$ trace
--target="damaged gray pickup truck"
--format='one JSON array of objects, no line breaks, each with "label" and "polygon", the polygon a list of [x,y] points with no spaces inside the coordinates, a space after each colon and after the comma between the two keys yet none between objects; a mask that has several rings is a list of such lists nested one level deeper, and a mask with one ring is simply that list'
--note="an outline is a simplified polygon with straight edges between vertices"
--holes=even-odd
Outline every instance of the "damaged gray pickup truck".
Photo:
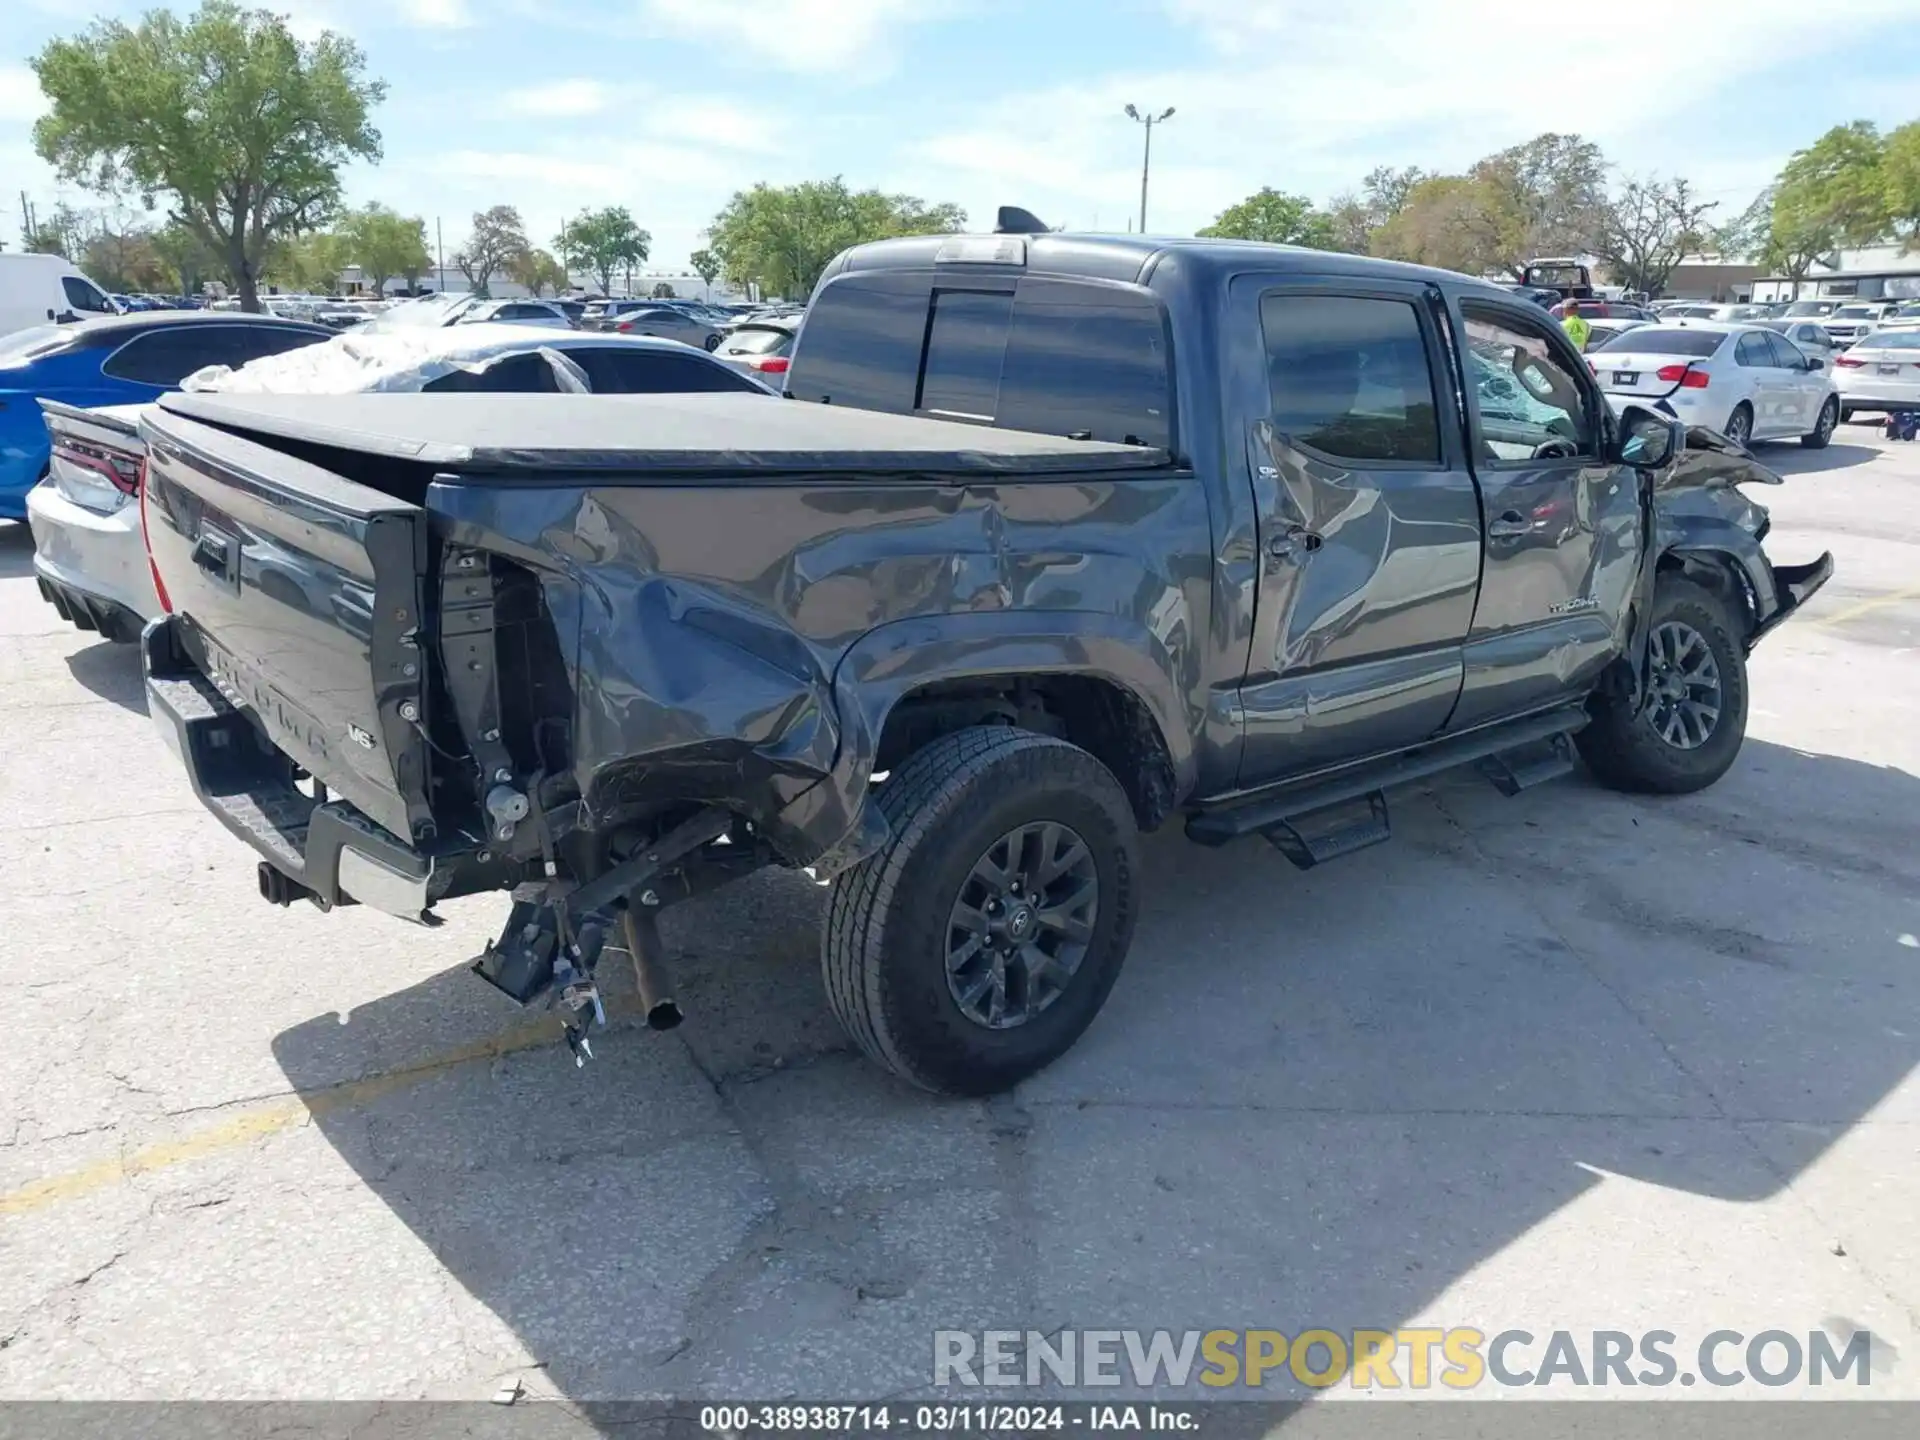
[{"label": "damaged gray pickup truck", "polygon": [[1205,845],[1258,834],[1303,867],[1387,838],[1390,787],[1469,763],[1510,794],[1571,770],[1575,751],[1605,785],[1672,794],[1712,784],[1743,743],[1749,650],[1829,577],[1832,558],[1775,567],[1762,551],[1768,517],[1734,485],[1773,478],[1736,447],[1639,408],[1613,415],[1581,359],[1538,308],[1462,276],[1319,252],[1224,242],[997,234],[883,241],[837,258],[815,292],[781,399],[755,396],[167,396],[145,421],[144,521],[165,615],[144,636],[150,710],[206,805],[257,852],[266,899],[374,906],[430,926],[442,900],[508,889],[512,913],[474,970],[519,1003],[545,999],[578,1059],[590,1055],[605,957],[627,952],[651,1023],[678,1021],[655,917],[661,909],[768,864],[829,881],[821,957],[830,1004],[864,1052],[913,1083],[962,1094],[1004,1089],[1065,1052],[1102,1007],[1127,953],[1142,885],[1138,835],[1177,818]]}]

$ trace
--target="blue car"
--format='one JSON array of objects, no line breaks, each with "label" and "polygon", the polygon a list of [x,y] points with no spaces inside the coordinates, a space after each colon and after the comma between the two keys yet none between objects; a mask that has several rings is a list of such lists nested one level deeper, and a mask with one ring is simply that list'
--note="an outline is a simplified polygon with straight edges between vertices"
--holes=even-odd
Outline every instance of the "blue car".
[{"label": "blue car", "polygon": [[248,361],[331,338],[332,332],[323,326],[262,315],[227,312],[150,311],[62,325],[37,326],[0,337],[0,519],[25,519],[27,494],[48,469],[49,440],[38,401],[45,398],[84,408],[149,402],[207,364],[238,366]]}]

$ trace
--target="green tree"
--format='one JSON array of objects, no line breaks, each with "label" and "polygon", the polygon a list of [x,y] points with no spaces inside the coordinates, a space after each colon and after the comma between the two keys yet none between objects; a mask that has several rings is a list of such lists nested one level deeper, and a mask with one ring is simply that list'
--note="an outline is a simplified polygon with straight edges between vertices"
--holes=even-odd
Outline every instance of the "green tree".
[{"label": "green tree", "polygon": [[1332,218],[1318,211],[1311,200],[1266,187],[1219,214],[1212,224],[1198,231],[1200,236],[1305,246],[1318,249],[1334,249],[1335,234]]},{"label": "green tree", "polygon": [[471,232],[465,244],[452,257],[454,266],[467,278],[472,294],[484,298],[489,294],[489,282],[494,275],[506,272],[529,247],[523,223],[516,208],[505,205],[498,205],[473,215]]},{"label": "green tree", "polygon": [[1796,299],[1800,288],[1815,264],[1834,255],[1840,241],[1831,215],[1799,189],[1782,184],[1774,193],[1768,225],[1759,256],[1763,265],[1792,280]]},{"label": "green tree", "polygon": [[302,294],[337,292],[340,273],[350,262],[348,258],[349,247],[344,237],[331,232],[319,231],[285,238],[271,245],[258,267],[259,277],[280,288]]},{"label": "green tree", "polygon": [[530,294],[538,298],[545,289],[552,288],[556,292],[567,285],[569,277],[566,268],[547,250],[530,247],[512,261],[509,268],[512,278],[527,289]]},{"label": "green tree", "polygon": [[1626,181],[1602,211],[1591,253],[1611,266],[1616,283],[1652,296],[1660,291],[1685,255],[1701,251],[1709,242],[1711,230],[1705,219],[1717,203],[1700,201],[1683,177],[1664,182],[1654,179]]},{"label": "green tree", "polygon": [[83,254],[90,226],[86,216],[65,203],[56,205],[51,215],[45,218],[35,217],[33,228],[23,233],[23,247],[26,253],[55,254],[77,262]]},{"label": "green tree", "polygon": [[363,281],[375,295],[383,294],[388,280],[400,275],[410,279],[429,268],[432,262],[426,247],[424,219],[403,216],[378,203],[370,203],[345,215],[336,229],[343,241],[347,262],[359,267]]},{"label": "green tree", "polygon": [[1511,270],[1511,256],[1527,253],[1520,238],[1527,225],[1505,186],[1472,175],[1428,177],[1413,187],[1399,212],[1371,236],[1370,253],[1478,276]]},{"label": "green tree", "polygon": [[1920,121],[1913,121],[1886,134],[1881,159],[1884,198],[1890,231],[1901,241],[1903,253],[1920,248]]},{"label": "green tree", "polygon": [[950,202],[930,205],[914,196],[885,194],[877,190],[850,191],[841,177],[777,188],[763,183],[736,193],[709,226],[710,251],[720,260],[724,272],[735,284],[758,284],[765,294],[798,298],[808,295],[831,258],[850,246],[890,237],[958,231],[965,223],[965,211]]},{"label": "green tree", "polygon": [[598,280],[601,294],[610,294],[612,277],[618,271],[645,263],[651,251],[651,234],[636,224],[625,207],[606,207],[596,211],[584,211],[565,223],[555,239],[555,250],[570,268],[592,273]]},{"label": "green tree", "polygon": [[133,27],[116,20],[100,20],[77,38],[50,42],[31,62],[52,109],[34,125],[35,150],[66,179],[102,190],[129,189],[149,199],[165,194],[172,219],[191,228],[224,257],[246,310],[258,309],[257,269],[270,243],[324,224],[338,204],[341,167],[353,157],[377,162],[382,150],[368,113],[386,94],[383,83],[363,79],[364,58],[351,40],[328,31],[309,44],[295,39],[280,15],[241,9],[229,0],[206,0],[189,19],[155,9]]},{"label": "green tree", "polygon": [[183,224],[173,221],[154,233],[152,243],[172,288],[182,295],[201,294],[206,281],[223,273],[222,257],[206,243],[196,231]]},{"label": "green tree", "polygon": [[658,299],[673,299],[677,298],[674,288],[669,282],[661,281],[652,286],[651,298]]},{"label": "green tree", "polygon": [[168,270],[154,242],[154,234],[145,228],[129,227],[120,229],[101,228],[87,242],[77,261],[94,281],[113,293],[156,291],[166,283]]},{"label": "green tree", "polygon": [[1488,269],[1498,268],[1519,281],[1529,261],[1542,255],[1576,255],[1591,250],[1601,230],[1607,202],[1605,158],[1599,146],[1580,137],[1549,132],[1479,161],[1467,176],[1487,188],[1481,204],[1483,237],[1494,247]]},{"label": "green tree", "polygon": [[1833,244],[1866,246],[1884,239],[1893,227],[1883,162],[1885,146],[1876,126],[1866,121],[1833,127],[1810,146],[1793,154],[1779,175],[1776,210],[1784,204],[1802,224],[1830,232]]},{"label": "green tree", "polygon": [[711,299],[712,282],[719,276],[723,268],[718,258],[708,249],[702,249],[692,253],[689,262],[694,272],[700,276],[707,292],[706,298]]}]

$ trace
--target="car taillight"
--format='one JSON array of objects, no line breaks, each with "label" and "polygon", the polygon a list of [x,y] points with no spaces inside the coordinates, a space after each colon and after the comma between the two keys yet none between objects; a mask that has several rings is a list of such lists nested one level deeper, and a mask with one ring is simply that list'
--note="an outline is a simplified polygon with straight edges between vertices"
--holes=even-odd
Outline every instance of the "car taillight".
[{"label": "car taillight", "polygon": [[93,472],[106,480],[121,494],[131,496],[138,494],[142,462],[133,457],[63,439],[52,447],[53,458],[64,464]]},{"label": "car taillight", "polygon": [[619,322],[615,327],[618,332],[629,333],[633,330],[633,323],[629,321],[627,322]]},{"label": "car taillight", "polygon": [[1655,372],[1655,379],[1665,383],[1677,383],[1681,388],[1702,389],[1709,387],[1709,377],[1706,373],[1692,369],[1690,365],[1667,365]]},{"label": "car taillight", "polygon": [[1852,368],[1863,368],[1865,363],[1861,360],[1842,355],[1834,358],[1834,363],[1837,367]]},{"label": "car taillight", "polygon": [[790,368],[790,358],[785,356],[774,356],[770,357],[754,357],[748,360],[749,367],[758,372],[767,373],[787,373]]},{"label": "car taillight", "polygon": [[155,593],[163,614],[173,614],[169,596],[153,556],[148,519],[148,500],[147,467],[144,459],[140,462],[138,490],[142,539],[146,552]]}]

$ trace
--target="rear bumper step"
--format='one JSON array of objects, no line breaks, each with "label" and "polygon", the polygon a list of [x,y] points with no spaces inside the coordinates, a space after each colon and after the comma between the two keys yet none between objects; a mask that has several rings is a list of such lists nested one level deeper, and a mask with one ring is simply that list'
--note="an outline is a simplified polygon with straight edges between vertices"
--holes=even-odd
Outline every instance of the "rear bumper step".
[{"label": "rear bumper step", "polygon": [[142,637],[149,713],[161,736],[184,766],[196,796],[220,822],[257,852],[278,879],[262,873],[261,894],[277,904],[308,897],[323,909],[358,902],[419,923],[434,923],[427,910],[443,891],[433,858],[411,849],[344,804],[318,801],[298,789],[293,762],[272,746],[246,713],[231,703],[187,657],[176,639],[177,618],[164,616],[147,627]]},{"label": "rear bumper step", "polygon": [[1351,827],[1342,827],[1324,847],[1303,843],[1302,850],[1322,860],[1388,838],[1384,806],[1371,799],[1385,790],[1492,757],[1512,756],[1493,767],[1495,783],[1511,794],[1572,768],[1556,739],[1582,729],[1588,718],[1583,707],[1570,706],[1441,740],[1380,761],[1365,762],[1325,775],[1289,782],[1244,795],[1191,816],[1185,828],[1190,840],[1215,846],[1252,833],[1278,834],[1289,840],[1305,833],[1294,823],[1361,799],[1369,799],[1369,818]]}]

